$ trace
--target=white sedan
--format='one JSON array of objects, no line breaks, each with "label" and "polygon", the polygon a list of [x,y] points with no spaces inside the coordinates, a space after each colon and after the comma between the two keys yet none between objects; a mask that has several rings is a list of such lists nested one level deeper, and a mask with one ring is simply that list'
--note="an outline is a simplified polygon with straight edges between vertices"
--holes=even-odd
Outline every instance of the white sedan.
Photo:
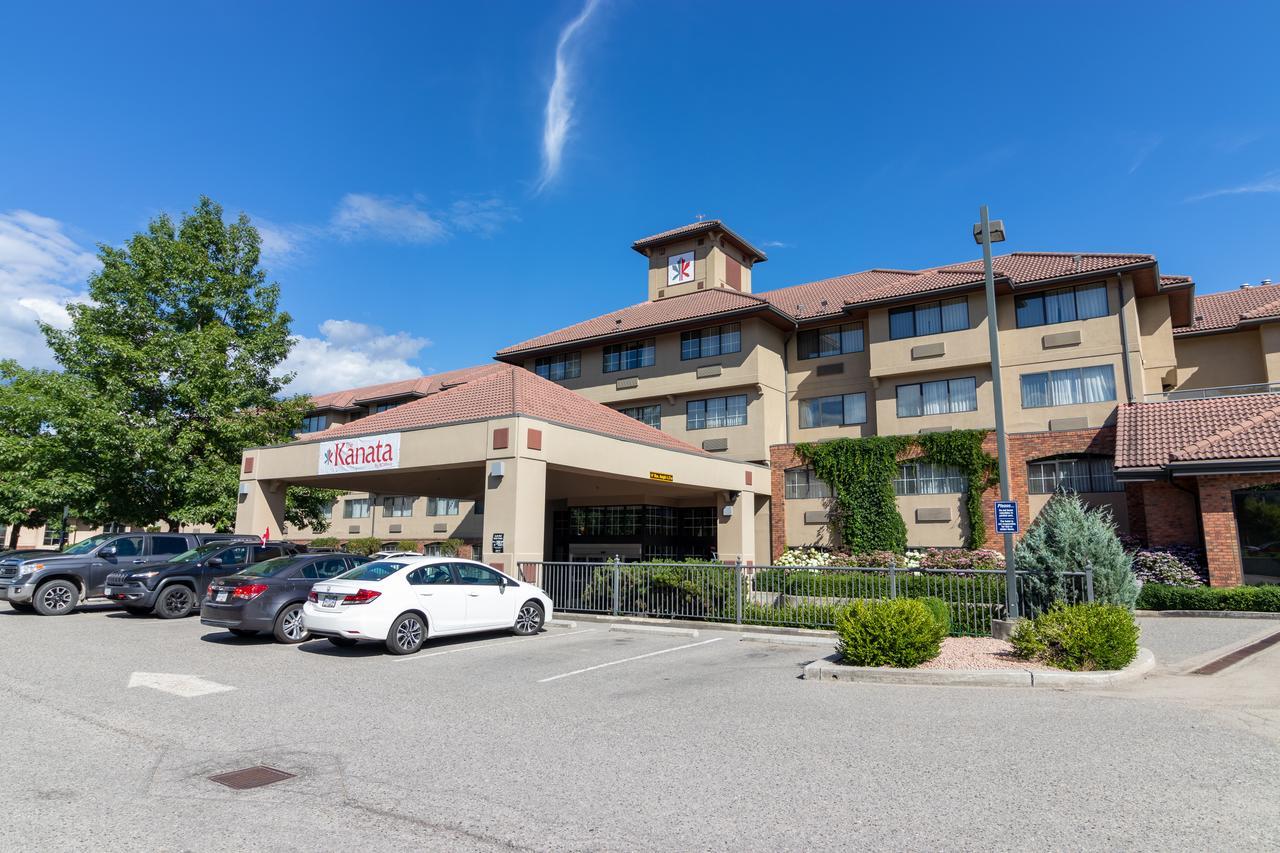
[{"label": "white sedan", "polygon": [[412,558],[397,557],[366,563],[332,579],[314,584],[302,613],[303,629],[338,646],[350,646],[361,640],[380,640],[394,654],[416,653],[428,638],[479,631],[509,629],[522,636],[537,633],[552,614],[552,601],[539,587],[518,581],[479,563],[452,558],[420,556]]}]

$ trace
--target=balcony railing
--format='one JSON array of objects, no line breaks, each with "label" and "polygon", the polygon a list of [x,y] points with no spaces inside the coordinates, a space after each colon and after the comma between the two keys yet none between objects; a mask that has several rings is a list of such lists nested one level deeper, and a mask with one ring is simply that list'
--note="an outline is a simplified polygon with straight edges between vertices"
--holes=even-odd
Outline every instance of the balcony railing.
[{"label": "balcony railing", "polygon": [[1180,390],[1158,393],[1146,394],[1144,398],[1145,402],[1157,402],[1175,400],[1198,399],[1205,399],[1218,397],[1280,393],[1280,382],[1275,383],[1262,383]]}]

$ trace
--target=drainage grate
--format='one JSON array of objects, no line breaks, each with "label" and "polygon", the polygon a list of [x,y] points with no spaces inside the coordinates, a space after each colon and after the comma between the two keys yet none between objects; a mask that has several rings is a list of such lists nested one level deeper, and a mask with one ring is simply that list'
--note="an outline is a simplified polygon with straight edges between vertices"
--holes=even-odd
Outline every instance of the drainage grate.
[{"label": "drainage grate", "polygon": [[296,775],[274,768],[263,765],[253,767],[207,777],[211,780],[235,790],[243,790],[261,787],[297,777]]},{"label": "drainage grate", "polygon": [[1262,638],[1222,657],[1212,661],[1192,671],[1192,674],[1207,675],[1213,675],[1231,666],[1280,642],[1280,632]]}]

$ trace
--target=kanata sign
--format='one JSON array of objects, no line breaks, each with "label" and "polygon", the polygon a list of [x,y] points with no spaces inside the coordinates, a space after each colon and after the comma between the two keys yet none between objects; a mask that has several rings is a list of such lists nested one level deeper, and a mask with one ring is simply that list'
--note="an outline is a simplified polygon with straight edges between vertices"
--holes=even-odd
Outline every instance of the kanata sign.
[{"label": "kanata sign", "polygon": [[668,269],[668,284],[673,285],[692,281],[694,277],[694,252],[687,252],[670,257]]},{"label": "kanata sign", "polygon": [[399,468],[400,463],[400,433],[393,433],[330,441],[319,445],[318,474],[326,474]]}]

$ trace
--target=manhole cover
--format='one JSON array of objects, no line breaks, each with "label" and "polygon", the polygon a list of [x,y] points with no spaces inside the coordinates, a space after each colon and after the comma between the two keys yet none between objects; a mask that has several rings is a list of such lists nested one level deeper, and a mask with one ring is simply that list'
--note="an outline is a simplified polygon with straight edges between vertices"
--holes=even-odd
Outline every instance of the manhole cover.
[{"label": "manhole cover", "polygon": [[263,765],[229,772],[208,777],[210,780],[236,790],[245,790],[264,786],[290,779],[296,775],[281,770]]}]

